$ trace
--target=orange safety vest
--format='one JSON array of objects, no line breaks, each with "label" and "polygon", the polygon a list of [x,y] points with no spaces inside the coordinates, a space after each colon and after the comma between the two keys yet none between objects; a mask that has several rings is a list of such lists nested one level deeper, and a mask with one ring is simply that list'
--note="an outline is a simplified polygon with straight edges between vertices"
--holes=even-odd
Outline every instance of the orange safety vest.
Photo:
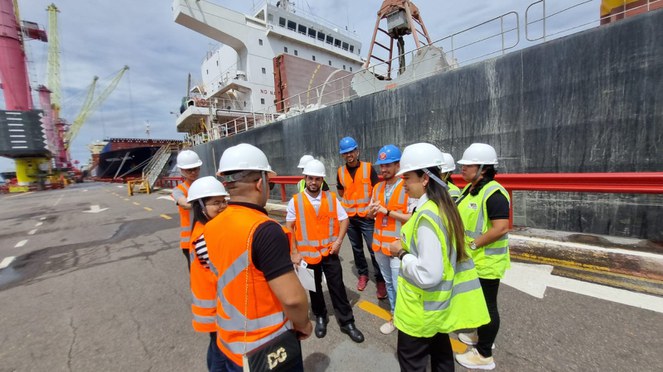
[{"label": "orange safety vest", "polygon": [[[178,204],[179,213],[180,217],[180,249],[189,249],[190,246],[191,230],[192,229],[190,217],[190,211],[183,208]],[[180,189],[184,194],[186,198],[188,195],[188,190],[190,186],[189,182],[186,181],[177,185],[176,188]]]},{"label": "orange safety vest", "polygon": [[251,248],[253,236],[257,227],[266,221],[274,221],[262,212],[248,207],[230,204],[227,209],[205,225],[204,233],[210,259],[210,268],[217,277],[217,343],[222,352],[239,366],[243,365],[242,355],[262,345],[275,338],[292,327],[284,312],[281,304],[270,288],[264,274],[254,266],[251,256]]},{"label": "orange safety vest", "polygon": [[216,277],[212,271],[201,264],[196,256],[194,242],[203,234],[204,226],[201,222],[196,222],[193,229],[190,247],[190,259],[191,263],[190,272],[190,285],[192,296],[192,303],[191,307],[193,315],[192,324],[195,331],[200,332],[216,332],[216,309],[217,305],[216,298]]},{"label": "orange safety vest", "polygon": [[[403,224],[392,217],[387,217],[385,214],[378,212],[375,219],[372,248],[375,253],[381,250],[383,254],[390,256],[389,243],[400,239],[400,231]],[[402,179],[398,179],[388,203],[386,200],[386,181],[382,181],[376,185],[373,194],[373,199],[379,201],[382,206],[391,211],[396,211],[407,214],[408,196],[403,187],[404,183]]]},{"label": "orange safety vest", "polygon": [[352,179],[346,165],[342,166],[338,168],[338,176],[344,191],[341,200],[342,205],[350,217],[357,216],[364,217],[368,214],[370,199],[372,191],[371,177],[371,163],[360,161],[360,165]]},{"label": "orange safety vest", "polygon": [[317,213],[307,196],[303,192],[293,195],[296,216],[295,233],[295,237],[297,244],[297,250],[308,264],[318,264],[325,257],[329,255],[329,249],[333,242],[338,239],[339,231],[339,224],[337,210],[337,201],[336,194],[325,190],[322,194],[320,207]]}]

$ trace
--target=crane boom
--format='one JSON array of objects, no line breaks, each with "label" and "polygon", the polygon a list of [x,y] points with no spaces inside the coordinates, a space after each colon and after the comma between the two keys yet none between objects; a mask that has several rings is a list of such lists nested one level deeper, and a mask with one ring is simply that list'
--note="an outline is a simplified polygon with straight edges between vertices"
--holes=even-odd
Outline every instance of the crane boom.
[{"label": "crane boom", "polygon": [[61,91],[60,72],[59,39],[57,21],[58,8],[52,3],[47,8],[49,21],[48,28],[49,45],[48,54],[48,78],[47,85],[51,93],[51,106],[55,112],[54,117],[59,119],[59,113],[61,106]]},{"label": "crane boom", "polygon": [[85,101],[80,111],[67,132],[64,137],[65,143],[65,147],[68,149],[71,143],[89,116],[103,103],[116,87],[126,71],[130,68],[126,64],[97,98],[93,100],[94,89],[96,85],[97,78],[96,76],[88,92]]}]

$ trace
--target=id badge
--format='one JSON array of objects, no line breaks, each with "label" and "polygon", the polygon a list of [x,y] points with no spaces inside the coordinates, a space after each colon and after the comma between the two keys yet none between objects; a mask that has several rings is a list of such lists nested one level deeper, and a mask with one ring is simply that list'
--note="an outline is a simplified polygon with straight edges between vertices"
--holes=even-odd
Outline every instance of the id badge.
[{"label": "id badge", "polygon": [[388,225],[388,218],[387,216],[383,216],[381,224],[382,227],[384,227]]}]

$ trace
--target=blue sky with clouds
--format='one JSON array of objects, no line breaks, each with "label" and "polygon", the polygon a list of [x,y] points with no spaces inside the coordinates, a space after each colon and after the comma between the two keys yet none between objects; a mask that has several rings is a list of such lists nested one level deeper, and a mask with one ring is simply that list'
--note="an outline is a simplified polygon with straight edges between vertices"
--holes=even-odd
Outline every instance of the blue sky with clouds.
[{"label": "blue sky with clouds", "polygon": [[[191,72],[194,81],[200,79],[200,65],[206,52],[216,47],[217,42],[173,22],[172,2],[167,0],[123,0],[101,1],[59,0],[19,0],[21,18],[47,27],[47,6],[54,1],[60,10],[58,16],[61,54],[62,116],[71,122],[78,113],[87,88],[95,75],[100,77],[96,92],[101,91],[124,65],[130,66],[130,70],[107,100],[88,120],[72,144],[72,157],[86,164],[90,156],[86,144],[107,137],[146,137],[145,124],[150,121],[150,138],[182,138],[183,134],[176,132],[174,112],[178,112],[181,98],[186,92],[187,74]],[[514,0],[508,1],[478,0],[463,2],[432,0],[415,0],[431,37],[436,40],[510,11],[517,11],[521,28],[519,48],[529,45],[524,36],[525,8],[535,0]],[[357,33],[366,51],[368,46],[381,0],[301,0],[295,2],[298,7]],[[550,19],[547,25],[548,33],[598,19],[599,0],[590,0],[569,11]],[[26,46],[29,62],[30,83],[33,87],[46,83],[47,44],[30,40]],[[248,12],[261,1],[208,0],[238,11]],[[547,3],[547,14],[584,2],[580,0],[554,0]],[[468,37],[471,39],[482,33],[492,34],[498,30],[495,22],[475,31],[471,37],[469,33],[457,36],[457,43]],[[13,169],[13,161],[0,157],[0,171]],[[541,28],[541,22],[529,25],[529,36],[539,36]],[[528,16],[530,20],[541,18],[541,7],[534,6]],[[482,46],[478,45],[471,55],[480,55]],[[2,97],[0,107],[4,109],[4,101]],[[592,26],[595,22],[582,27]]]}]

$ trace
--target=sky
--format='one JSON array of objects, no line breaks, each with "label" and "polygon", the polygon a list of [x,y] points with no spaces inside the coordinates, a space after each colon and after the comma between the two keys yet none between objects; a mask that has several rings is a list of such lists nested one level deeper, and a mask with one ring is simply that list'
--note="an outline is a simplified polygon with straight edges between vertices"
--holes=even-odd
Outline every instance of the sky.
[{"label": "sky", "polygon": [[[47,29],[48,17],[46,7],[54,1],[60,12],[58,16],[62,96],[62,116],[71,123],[78,113],[88,87],[94,76],[98,76],[97,93],[101,92],[125,64],[131,67],[115,90],[97,111],[90,116],[71,146],[72,158],[85,165],[91,157],[86,144],[109,137],[134,137],[147,138],[146,127],[149,122],[151,139],[183,139],[183,134],[176,131],[175,121],[181,99],[186,94],[187,76],[191,72],[194,83],[200,80],[200,65],[207,51],[218,47],[218,42],[175,23],[172,14],[172,0],[123,0],[101,1],[59,0],[19,0],[21,19],[38,23]],[[531,45],[525,37],[535,38],[541,35],[542,23],[536,22],[529,25],[525,34],[525,9],[536,0],[476,0],[464,2],[432,0],[415,0],[432,40],[438,40],[508,12],[518,12],[518,18],[512,13],[505,17],[505,29],[520,22],[520,38],[516,40],[515,31],[507,35],[506,44],[512,44],[519,40],[514,50]],[[382,0],[297,0],[295,6],[356,33],[363,45],[362,52],[366,53]],[[575,4],[582,4],[548,19],[546,27],[548,34],[586,23],[582,28],[593,26],[598,18],[599,0],[556,0],[546,3],[546,13],[550,15]],[[31,87],[47,83],[47,44],[39,41],[27,41],[26,48]],[[494,21],[454,37],[456,46],[471,42],[499,32],[499,23]],[[475,44],[458,52],[461,63],[470,63],[484,54],[495,50],[495,40]],[[261,1],[207,0],[240,12],[250,13]],[[542,8],[537,4],[528,11],[529,22],[541,18]],[[0,171],[14,170],[13,161],[0,157]],[[4,98],[0,92],[0,108],[4,109]],[[448,50],[448,38],[440,43]]]}]

